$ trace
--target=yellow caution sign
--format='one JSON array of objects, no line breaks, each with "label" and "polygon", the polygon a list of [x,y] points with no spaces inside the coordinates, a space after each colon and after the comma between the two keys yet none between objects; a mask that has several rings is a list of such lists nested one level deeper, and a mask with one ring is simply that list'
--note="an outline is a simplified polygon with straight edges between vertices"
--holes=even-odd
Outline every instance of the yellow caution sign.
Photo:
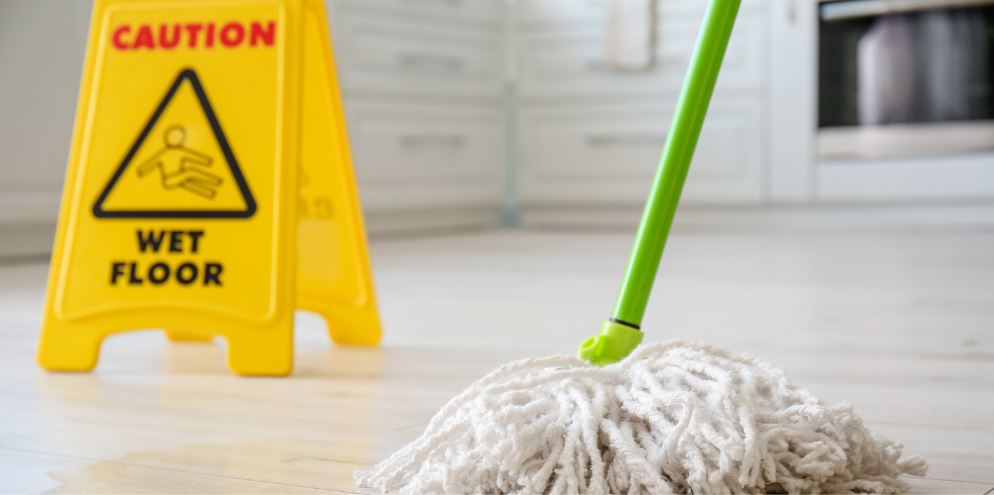
[{"label": "yellow caution sign", "polygon": [[96,0],[80,99],[54,251],[38,363],[50,370],[87,371],[96,365],[102,340],[110,334],[141,329],[170,329],[171,338],[197,341],[219,334],[229,342],[228,363],[233,372],[249,375],[285,375],[292,370],[294,309],[318,312],[326,319],[331,337],[337,343],[375,345],[380,339],[380,325],[324,7],[321,0]]}]

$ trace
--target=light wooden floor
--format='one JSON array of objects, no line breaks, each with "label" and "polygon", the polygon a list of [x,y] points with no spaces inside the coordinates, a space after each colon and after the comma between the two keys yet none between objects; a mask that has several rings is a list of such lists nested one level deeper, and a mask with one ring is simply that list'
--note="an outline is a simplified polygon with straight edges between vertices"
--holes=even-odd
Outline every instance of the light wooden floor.
[{"label": "light wooden floor", "polygon": [[[87,375],[45,374],[34,367],[33,354],[44,289],[44,264],[0,266],[0,492],[202,493],[209,492],[257,493],[355,492],[351,474],[415,437],[445,400],[499,363],[528,356],[571,352],[609,313],[631,240],[623,235],[494,233],[424,240],[379,242],[372,245],[387,336],[382,349],[337,349],[327,344],[320,321],[303,314],[298,320],[297,372],[290,379],[247,379],[230,376],[223,364],[223,345],[168,345],[159,333],[136,333],[108,339],[98,371]],[[714,235],[685,233],[672,239],[645,327],[650,340],[694,339],[761,356],[786,368],[794,380],[828,400],[851,400],[871,427],[905,442],[908,452],[925,456],[932,462],[928,478],[912,480],[917,493],[990,493],[994,486],[994,233],[927,235]]]}]

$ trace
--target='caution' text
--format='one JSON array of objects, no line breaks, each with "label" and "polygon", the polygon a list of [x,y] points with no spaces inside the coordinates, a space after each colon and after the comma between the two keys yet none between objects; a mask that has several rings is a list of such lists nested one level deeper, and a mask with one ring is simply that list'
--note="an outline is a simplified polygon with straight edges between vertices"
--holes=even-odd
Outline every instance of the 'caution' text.
[{"label": "'caution' text", "polygon": [[241,22],[233,21],[224,23],[204,22],[174,23],[153,25],[149,24],[134,25],[126,24],[114,28],[111,32],[111,46],[120,51],[137,50],[170,50],[179,48],[202,49],[209,49],[217,47],[234,48],[243,46],[256,47],[270,47],[274,45],[276,37],[276,21],[263,21]]}]

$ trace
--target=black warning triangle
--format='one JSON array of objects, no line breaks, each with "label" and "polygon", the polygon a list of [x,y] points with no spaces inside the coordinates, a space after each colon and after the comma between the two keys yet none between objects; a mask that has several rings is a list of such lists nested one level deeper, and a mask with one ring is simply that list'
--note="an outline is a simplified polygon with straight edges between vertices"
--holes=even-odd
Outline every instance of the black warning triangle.
[{"label": "black warning triangle", "polygon": [[[256,211],[257,205],[213,109],[197,74],[192,68],[182,70],[167,92],[125,157],[104,188],[94,204],[92,209],[94,216],[102,218],[248,218],[253,216]],[[237,186],[245,204],[244,208],[231,210],[105,210],[103,204],[129,165],[163,113],[184,82],[188,82],[194,91]]]}]

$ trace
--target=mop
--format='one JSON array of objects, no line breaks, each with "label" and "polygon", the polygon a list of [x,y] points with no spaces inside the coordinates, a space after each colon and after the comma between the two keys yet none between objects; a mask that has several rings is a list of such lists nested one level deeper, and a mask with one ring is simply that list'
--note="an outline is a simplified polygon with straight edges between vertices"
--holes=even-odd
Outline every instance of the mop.
[{"label": "mop", "polygon": [[640,324],[741,0],[710,0],[659,167],[636,237],[635,245],[612,318],[605,322],[600,334],[582,343],[578,358],[563,356],[523,360],[503,366],[478,381],[448,403],[433,417],[423,435],[375,466],[355,474],[359,486],[389,493],[699,493],[900,493],[909,489],[900,474],[923,476],[928,466],[919,457],[902,457],[902,445],[868,430],[849,404],[825,404],[809,392],[792,384],[782,370],[759,360],[704,345],[673,341],[639,346],[643,337]]}]

